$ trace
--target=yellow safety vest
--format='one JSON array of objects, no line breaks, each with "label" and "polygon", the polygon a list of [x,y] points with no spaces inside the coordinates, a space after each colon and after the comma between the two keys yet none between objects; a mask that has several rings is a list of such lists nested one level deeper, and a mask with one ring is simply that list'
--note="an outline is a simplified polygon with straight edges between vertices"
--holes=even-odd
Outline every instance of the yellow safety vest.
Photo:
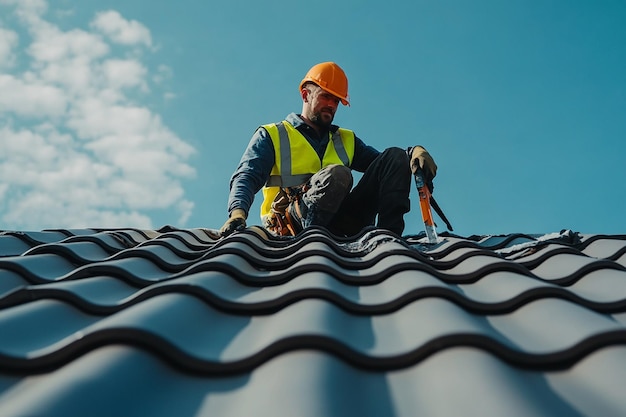
[{"label": "yellow safety vest", "polygon": [[275,162],[266,185],[263,189],[264,200],[261,206],[261,218],[264,219],[271,211],[271,205],[281,188],[293,187],[305,184],[312,175],[328,165],[335,164],[350,166],[353,160],[355,144],[355,136],[352,131],[340,128],[333,134],[329,132],[329,140],[322,161],[314,149],[303,135],[287,121],[278,123],[263,125],[272,140],[275,152]]}]

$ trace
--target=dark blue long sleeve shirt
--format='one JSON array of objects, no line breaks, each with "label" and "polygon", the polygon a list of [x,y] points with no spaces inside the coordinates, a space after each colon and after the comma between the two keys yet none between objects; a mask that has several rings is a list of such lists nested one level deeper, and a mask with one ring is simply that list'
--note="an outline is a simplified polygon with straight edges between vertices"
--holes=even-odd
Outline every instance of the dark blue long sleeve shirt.
[{"label": "dark blue long sleeve shirt", "polygon": [[[254,133],[243,155],[237,168],[230,179],[230,192],[228,202],[228,213],[236,209],[242,209],[248,214],[253,203],[254,197],[266,183],[269,178],[272,169],[275,163],[275,150],[268,132],[261,126]],[[321,160],[325,152],[329,139],[328,133],[320,135],[313,128],[308,125],[296,113],[291,113],[285,119],[297,129],[307,140],[316,151]],[[355,136],[355,147],[353,160],[350,168],[359,172],[364,172],[380,152],[374,148],[365,144],[362,140]],[[335,132],[338,126],[331,124],[330,132]]]}]

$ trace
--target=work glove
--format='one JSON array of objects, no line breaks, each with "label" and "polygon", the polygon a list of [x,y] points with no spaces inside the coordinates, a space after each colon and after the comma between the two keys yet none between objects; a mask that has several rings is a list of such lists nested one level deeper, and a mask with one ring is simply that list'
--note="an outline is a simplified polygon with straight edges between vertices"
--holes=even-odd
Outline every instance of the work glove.
[{"label": "work glove", "polygon": [[418,145],[413,148],[411,154],[410,165],[412,173],[415,174],[418,169],[421,168],[425,178],[424,177],[425,182],[431,182],[436,175],[437,170],[437,166],[434,161],[432,157],[426,150],[424,147]]},{"label": "work glove", "polygon": [[424,177],[423,179],[428,188],[431,193],[434,191],[433,179],[436,175],[437,167],[431,155],[426,150],[424,147],[418,145],[411,149],[410,166],[412,173],[415,174],[419,168],[421,169]]},{"label": "work glove", "polygon": [[229,219],[225,223],[220,230],[221,236],[227,236],[238,230],[242,230],[246,228],[246,212],[241,209],[234,209],[230,214]]}]

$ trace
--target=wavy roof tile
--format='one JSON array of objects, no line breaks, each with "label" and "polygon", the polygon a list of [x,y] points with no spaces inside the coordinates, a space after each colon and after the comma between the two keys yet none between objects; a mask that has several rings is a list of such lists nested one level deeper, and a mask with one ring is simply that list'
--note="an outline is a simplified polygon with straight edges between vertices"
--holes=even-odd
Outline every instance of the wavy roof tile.
[{"label": "wavy roof tile", "polygon": [[437,245],[427,245],[421,235],[400,237],[372,227],[352,239],[340,239],[314,228],[296,238],[277,239],[255,227],[220,240],[209,230],[164,228],[160,230],[92,229],[0,233],[0,414],[4,416],[206,416],[280,415],[309,416],[453,416],[626,416],[626,235],[583,235],[569,231],[546,235],[473,236],[466,238],[444,233]]}]

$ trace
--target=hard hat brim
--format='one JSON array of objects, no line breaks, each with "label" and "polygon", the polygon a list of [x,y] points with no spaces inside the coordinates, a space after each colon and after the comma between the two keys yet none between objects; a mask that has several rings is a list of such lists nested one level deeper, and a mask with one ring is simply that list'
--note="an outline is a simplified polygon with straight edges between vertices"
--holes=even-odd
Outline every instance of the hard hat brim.
[{"label": "hard hat brim", "polygon": [[313,83],[326,92],[331,94],[339,99],[344,106],[350,106],[349,100],[348,96],[344,97],[336,92],[332,90],[319,85],[316,81],[308,77],[304,79],[303,79],[300,85],[299,89],[302,90],[302,89],[307,82]]}]

